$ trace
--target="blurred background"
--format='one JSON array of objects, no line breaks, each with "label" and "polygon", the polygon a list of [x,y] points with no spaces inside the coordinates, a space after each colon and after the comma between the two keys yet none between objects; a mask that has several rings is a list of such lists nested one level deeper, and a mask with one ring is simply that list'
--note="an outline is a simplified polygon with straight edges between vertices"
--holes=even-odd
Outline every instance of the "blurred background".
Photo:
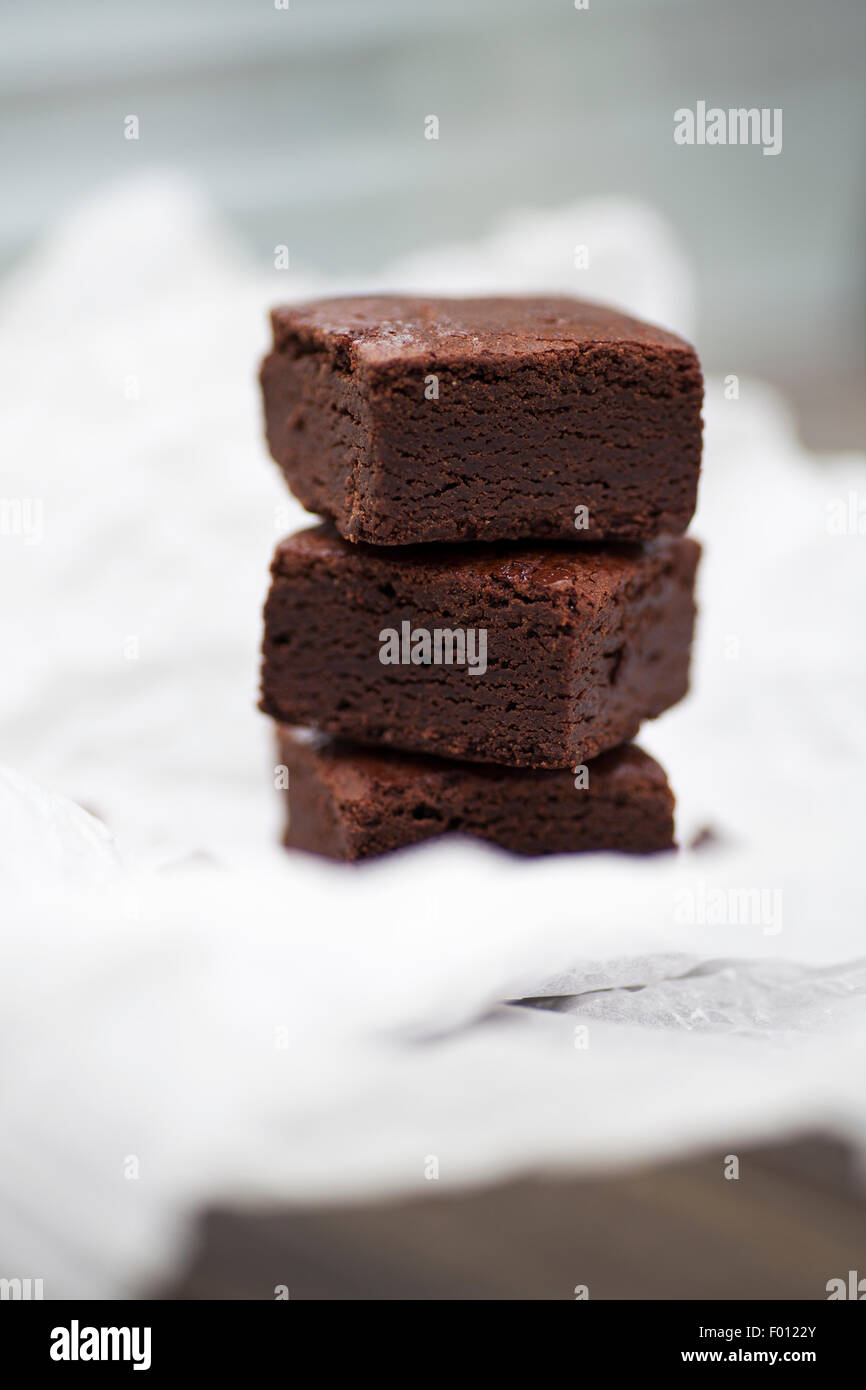
[{"label": "blurred background", "polygon": [[[483,235],[510,209],[556,207],[592,194],[644,197],[666,216],[688,253],[698,281],[698,342],[709,370],[757,373],[781,385],[819,422],[820,443],[845,445],[860,428],[866,318],[863,245],[866,240],[866,86],[863,81],[866,9],[861,0],[835,0],[830,8],[806,0],[594,0],[580,12],[570,0],[265,0],[148,0],[79,0],[71,9],[35,0],[5,12],[0,53],[4,197],[0,214],[0,267],[11,266],[70,203],[137,168],[179,168],[195,178],[262,265],[272,265],[274,245],[288,244],[294,266],[361,280],[387,263],[428,244]],[[673,111],[701,99],[709,105],[783,108],[783,153],[766,158],[757,147],[682,148],[673,141]],[[440,120],[440,139],[424,139],[424,119],[434,113]],[[123,120],[138,115],[140,140],[124,139]]]}]

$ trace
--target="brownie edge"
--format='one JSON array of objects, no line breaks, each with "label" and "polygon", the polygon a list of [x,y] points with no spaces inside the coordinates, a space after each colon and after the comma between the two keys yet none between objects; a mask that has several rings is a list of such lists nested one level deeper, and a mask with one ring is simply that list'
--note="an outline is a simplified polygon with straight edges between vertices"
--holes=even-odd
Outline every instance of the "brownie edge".
[{"label": "brownie edge", "polygon": [[452,832],[485,840],[517,854],[532,856],[569,852],[610,851],[644,854],[674,848],[674,798],[660,764],[633,744],[613,750],[588,763],[585,774],[577,778],[569,771],[541,771],[468,764],[364,748],[283,726],[278,731],[279,758],[288,770],[288,820],[284,844],[343,862],[365,859]]}]

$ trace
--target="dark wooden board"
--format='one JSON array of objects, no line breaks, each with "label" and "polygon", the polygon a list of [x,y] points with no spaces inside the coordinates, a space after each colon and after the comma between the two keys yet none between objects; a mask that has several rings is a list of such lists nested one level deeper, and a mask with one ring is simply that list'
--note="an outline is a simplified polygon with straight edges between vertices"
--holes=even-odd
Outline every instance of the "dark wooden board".
[{"label": "dark wooden board", "polygon": [[722,1152],[593,1180],[536,1176],[458,1195],[429,1195],[419,1200],[246,1214],[222,1210],[202,1215],[190,1264],[173,1285],[154,1296],[181,1299],[272,1299],[277,1285],[286,1285],[292,1299],[351,1300],[573,1299],[575,1285],[586,1284],[591,1299],[825,1299],[827,1280],[857,1268],[866,1274],[866,1201],[849,1153],[839,1144],[819,1138],[805,1138],[789,1145],[740,1152],[740,1178],[726,1181]]}]

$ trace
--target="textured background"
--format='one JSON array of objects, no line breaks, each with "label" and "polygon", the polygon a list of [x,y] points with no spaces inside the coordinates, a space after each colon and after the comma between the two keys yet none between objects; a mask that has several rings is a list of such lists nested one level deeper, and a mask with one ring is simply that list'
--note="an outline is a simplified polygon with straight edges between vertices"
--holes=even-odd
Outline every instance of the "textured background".
[{"label": "textured background", "polygon": [[[264,266],[277,243],[289,244],[294,264],[359,279],[418,246],[485,233],[512,207],[561,205],[591,194],[626,194],[647,199],[669,218],[688,250],[698,275],[700,346],[710,369],[760,373],[814,395],[815,377],[849,381],[862,361],[866,307],[864,291],[866,92],[862,79],[866,10],[860,0],[728,0],[593,0],[585,13],[566,0],[294,0],[286,13],[267,0],[148,0],[147,4],[84,0],[62,7],[33,0],[4,12],[0,65],[4,199],[0,211],[0,266],[14,260],[73,200],[133,168],[177,166],[200,181]],[[764,158],[758,148],[680,148],[673,143],[673,111],[700,99],[711,105],[784,108],[784,149],[778,158]],[[141,118],[140,141],[123,139],[123,118],[132,112]],[[440,141],[423,139],[424,116],[440,117]]]}]

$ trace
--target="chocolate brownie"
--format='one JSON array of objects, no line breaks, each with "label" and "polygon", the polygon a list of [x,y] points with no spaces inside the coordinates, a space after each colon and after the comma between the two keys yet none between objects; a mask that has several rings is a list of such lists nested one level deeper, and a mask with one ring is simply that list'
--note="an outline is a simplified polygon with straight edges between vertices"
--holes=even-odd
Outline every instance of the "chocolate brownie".
[{"label": "chocolate brownie", "polygon": [[273,347],[261,371],[269,448],[304,507],[332,519],[344,537],[382,545],[482,539],[639,540],[684,532],[694,512],[701,453],[702,376],[695,351],[677,336],[605,307],[565,298],[428,299],[376,296],[322,300],[272,311]]},{"label": "chocolate brownie", "polygon": [[699,547],[689,538],[661,538],[642,547],[606,548],[508,544],[383,548],[347,543],[327,523],[292,535],[277,546],[265,615],[262,709],[283,723],[305,725],[358,742],[475,761],[544,768],[571,767],[634,737],[643,719],[660,714],[686,693],[694,610],[693,590]]},{"label": "chocolate brownie", "polygon": [[578,778],[570,771],[530,770],[461,763],[387,751],[372,751],[297,730],[279,729],[279,758],[288,770],[288,821],[285,844],[340,860],[363,859],[450,832],[469,834],[523,855],[599,850],[647,853],[673,847],[673,797],[661,766],[635,746],[627,745],[595,758]]}]

